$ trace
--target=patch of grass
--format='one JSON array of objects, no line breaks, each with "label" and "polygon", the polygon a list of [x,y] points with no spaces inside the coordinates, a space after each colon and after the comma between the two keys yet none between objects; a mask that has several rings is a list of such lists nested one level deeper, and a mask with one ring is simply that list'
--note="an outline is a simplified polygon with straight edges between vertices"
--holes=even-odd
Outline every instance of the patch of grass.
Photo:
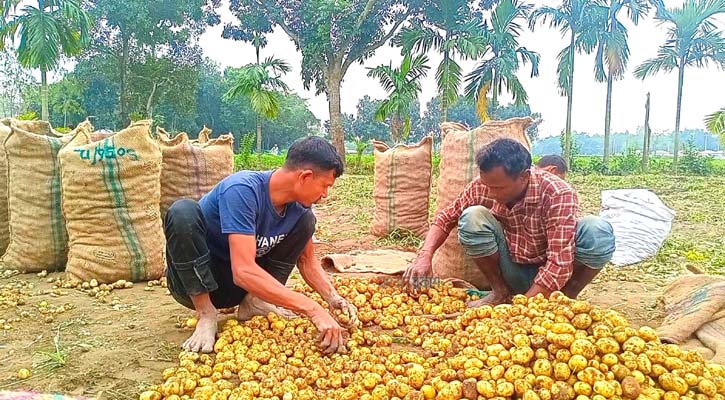
[{"label": "patch of grass", "polygon": [[391,233],[384,237],[375,240],[374,245],[381,247],[396,247],[413,250],[419,248],[423,241],[423,240],[414,233],[413,232],[401,229],[394,229]]},{"label": "patch of grass", "polygon": [[43,369],[51,371],[63,367],[67,365],[70,354],[67,348],[62,346],[60,340],[60,329],[59,329],[53,339],[54,348],[49,351],[38,351],[34,354],[41,360],[36,363],[34,363],[33,368],[42,370]]},{"label": "patch of grass", "polygon": [[154,358],[159,361],[173,362],[178,360],[178,355],[181,350],[180,345],[169,341],[163,340],[158,342],[158,346],[154,352]]},{"label": "patch of grass", "polygon": [[321,210],[327,217],[318,221],[318,236],[325,241],[339,239],[341,233],[346,238],[354,238],[367,234],[370,230],[374,208],[374,203],[372,195],[373,179],[372,175],[343,175],[336,183],[323,204],[316,206],[316,210]]}]

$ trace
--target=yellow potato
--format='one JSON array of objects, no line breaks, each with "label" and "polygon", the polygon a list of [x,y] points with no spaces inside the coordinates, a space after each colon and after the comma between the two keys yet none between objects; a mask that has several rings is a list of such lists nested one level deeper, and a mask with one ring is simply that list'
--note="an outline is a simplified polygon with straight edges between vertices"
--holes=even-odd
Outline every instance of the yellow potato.
[{"label": "yellow potato", "polygon": [[573,373],[576,373],[583,370],[583,369],[587,367],[587,360],[584,356],[580,355],[576,354],[578,355],[574,355],[569,359],[568,364],[569,367]]},{"label": "yellow potato", "polygon": [[576,394],[579,395],[587,396],[591,396],[591,395],[593,391],[592,386],[582,381],[578,381],[574,384],[573,388]]},{"label": "yellow potato", "polygon": [[496,386],[496,393],[498,396],[505,397],[509,397],[513,396],[514,392],[514,386],[512,383],[503,381],[505,382],[499,382]]},{"label": "yellow potato", "polygon": [[160,400],[162,396],[161,393],[157,392],[158,391],[148,390],[150,391],[145,391],[140,394],[139,399],[140,400]]},{"label": "yellow potato", "polygon": [[616,394],[614,386],[610,383],[606,381],[600,380],[594,383],[593,388],[594,392],[606,398],[612,398]]},{"label": "yellow potato", "polygon": [[554,378],[557,380],[561,381],[565,381],[570,378],[571,373],[571,369],[570,369],[568,364],[562,363],[556,363],[554,366]]},{"label": "yellow potato", "polygon": [[718,391],[716,385],[710,380],[706,379],[702,379],[697,385],[698,390],[704,395],[712,397],[716,395]]}]

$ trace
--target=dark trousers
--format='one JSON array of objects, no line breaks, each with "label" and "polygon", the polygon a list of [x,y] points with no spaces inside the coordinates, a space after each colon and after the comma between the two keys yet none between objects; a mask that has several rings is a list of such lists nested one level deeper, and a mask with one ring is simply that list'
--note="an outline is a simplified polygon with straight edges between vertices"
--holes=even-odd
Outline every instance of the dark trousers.
[{"label": "dark trousers", "polygon": [[[230,261],[210,254],[206,241],[207,227],[200,207],[196,201],[189,199],[182,199],[173,203],[166,214],[164,228],[167,244],[167,282],[169,290],[177,302],[189,308],[194,309],[191,296],[208,293],[215,308],[229,308],[238,305],[248,292],[234,284]],[[280,283],[285,284],[299,257],[315,231],[316,219],[312,212],[307,211],[301,218],[289,234],[266,254],[256,259],[256,263]]]}]

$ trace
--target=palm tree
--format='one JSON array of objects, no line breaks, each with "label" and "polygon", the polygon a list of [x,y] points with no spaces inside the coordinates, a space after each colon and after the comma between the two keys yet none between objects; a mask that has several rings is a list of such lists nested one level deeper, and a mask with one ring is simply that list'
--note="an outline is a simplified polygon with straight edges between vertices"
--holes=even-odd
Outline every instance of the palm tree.
[{"label": "palm tree", "polygon": [[645,15],[649,9],[648,0],[610,0],[607,9],[607,15],[606,27],[599,40],[595,63],[595,76],[598,82],[607,82],[606,106],[605,114],[604,145],[603,165],[607,166],[609,161],[610,149],[611,115],[613,82],[622,78],[626,69],[630,52],[627,41],[628,37],[627,28],[616,18],[621,10],[626,9],[630,20],[636,25],[641,17]]},{"label": "palm tree", "polygon": [[394,143],[399,143],[403,139],[408,137],[411,129],[410,118],[410,111],[421,90],[420,79],[426,76],[429,69],[427,65],[428,59],[424,54],[413,57],[409,54],[406,54],[399,68],[394,68],[390,65],[383,65],[373,68],[369,68],[368,76],[378,78],[382,86],[388,93],[388,98],[383,101],[377,111],[375,116],[377,121],[383,121],[390,116],[391,138]]},{"label": "palm tree", "polygon": [[244,95],[249,101],[252,109],[257,114],[256,123],[256,138],[257,154],[261,156],[262,148],[262,118],[270,120],[279,116],[281,95],[280,91],[287,92],[289,88],[280,77],[291,70],[289,64],[282,60],[268,57],[264,62],[244,65],[238,72],[237,82],[224,96],[229,99]]},{"label": "palm tree", "polygon": [[62,56],[70,57],[79,54],[89,41],[89,30],[91,26],[91,19],[87,12],[82,8],[82,0],[38,0],[37,6],[29,5],[23,6],[20,14],[12,16],[0,29],[0,47],[4,47],[7,40],[14,41],[19,30],[20,41],[17,49],[18,59],[25,68],[40,68],[41,76],[41,118],[49,121],[48,104],[49,94],[48,90],[47,73],[57,67]]},{"label": "palm tree", "polygon": [[441,99],[441,112],[442,121],[447,120],[447,110],[457,100],[463,77],[461,67],[454,58],[467,59],[475,59],[483,53],[485,46],[484,38],[479,28],[479,22],[472,11],[470,2],[466,0],[430,0],[425,2],[425,18],[413,21],[408,27],[403,28],[393,41],[402,48],[401,53],[406,54],[413,52],[423,55],[433,48],[444,56],[437,68],[436,75],[438,94]]},{"label": "palm tree", "polygon": [[725,141],[725,106],[719,110],[711,114],[707,115],[704,122],[707,130],[712,134],[720,136],[721,141]]},{"label": "palm tree", "polygon": [[487,46],[483,57],[490,53],[490,57],[479,63],[475,68],[466,78],[467,82],[466,95],[477,100],[479,115],[482,122],[487,120],[486,101],[487,91],[492,87],[492,104],[494,108],[498,106],[498,96],[503,90],[504,84],[507,91],[512,94],[515,104],[522,105],[527,102],[528,96],[526,91],[516,75],[521,63],[531,62],[531,77],[538,76],[539,54],[519,45],[518,41],[522,28],[517,20],[527,18],[533,6],[516,0],[502,0],[493,11],[491,17],[491,27],[485,22],[482,27]]},{"label": "palm tree", "polygon": [[720,13],[725,13],[725,0],[686,0],[682,7],[667,9],[660,0],[656,0],[656,12],[655,19],[660,25],[669,24],[666,42],[660,46],[657,56],[642,63],[635,71],[635,77],[643,79],[656,74],[660,71],[669,72],[678,69],[677,101],[675,121],[674,152],[673,167],[677,168],[679,148],[679,139],[684,73],[687,66],[704,67],[711,61],[721,68],[725,68],[725,38],[722,32],[717,30],[715,16]]},{"label": "palm tree", "polygon": [[579,52],[590,53],[596,48],[599,32],[602,32],[606,14],[606,10],[592,0],[563,0],[559,8],[542,7],[535,10],[528,19],[532,31],[540,19],[544,25],[549,18],[551,27],[558,28],[563,35],[569,34],[569,45],[558,54],[558,85],[561,95],[567,96],[567,106],[566,127],[564,133],[564,144],[563,155],[566,161],[570,162],[572,142],[571,137],[571,126],[573,99],[573,86],[575,54]]}]

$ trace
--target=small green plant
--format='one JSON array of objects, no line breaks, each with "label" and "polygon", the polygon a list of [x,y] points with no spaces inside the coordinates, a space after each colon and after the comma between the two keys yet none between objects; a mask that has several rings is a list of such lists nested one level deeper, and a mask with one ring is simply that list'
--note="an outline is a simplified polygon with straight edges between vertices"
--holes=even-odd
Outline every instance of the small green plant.
[{"label": "small green plant", "polygon": [[20,120],[29,121],[38,120],[39,118],[36,112],[32,111],[28,111],[28,112],[21,114],[16,117],[16,119]]},{"label": "small green plant", "polygon": [[250,160],[253,149],[255,145],[255,133],[248,133],[241,136],[239,144],[237,162],[240,164],[238,169],[248,168],[250,164]]},{"label": "small green plant", "polygon": [[59,127],[54,129],[60,133],[66,134],[71,132],[72,131],[71,128],[65,127]]},{"label": "small green plant", "polygon": [[360,166],[362,158],[363,153],[369,148],[370,144],[370,142],[362,139],[360,136],[356,136],[354,139],[355,146],[356,150],[357,159],[356,160],[357,165]]},{"label": "small green plant", "polygon": [[142,113],[138,112],[133,112],[129,114],[129,118],[131,122],[136,122],[144,119],[145,117]]},{"label": "small green plant", "polygon": [[53,370],[63,367],[67,364],[68,360],[70,354],[68,350],[61,346],[60,341],[60,329],[53,338],[54,349],[51,351],[39,351],[35,354],[42,359],[34,365],[34,368]]},{"label": "small green plant", "polygon": [[154,116],[151,128],[151,132],[153,132],[155,136],[156,128],[159,127],[163,127],[166,123],[166,116],[159,114],[154,115]]},{"label": "small green plant", "polygon": [[[580,154],[581,145],[577,143],[576,134],[572,133],[571,137],[571,141],[570,145],[571,147],[569,157],[570,155],[570,160],[574,160],[576,156]],[[561,153],[563,157],[566,153],[565,144],[565,131],[562,130],[560,134],[560,143]]]}]

